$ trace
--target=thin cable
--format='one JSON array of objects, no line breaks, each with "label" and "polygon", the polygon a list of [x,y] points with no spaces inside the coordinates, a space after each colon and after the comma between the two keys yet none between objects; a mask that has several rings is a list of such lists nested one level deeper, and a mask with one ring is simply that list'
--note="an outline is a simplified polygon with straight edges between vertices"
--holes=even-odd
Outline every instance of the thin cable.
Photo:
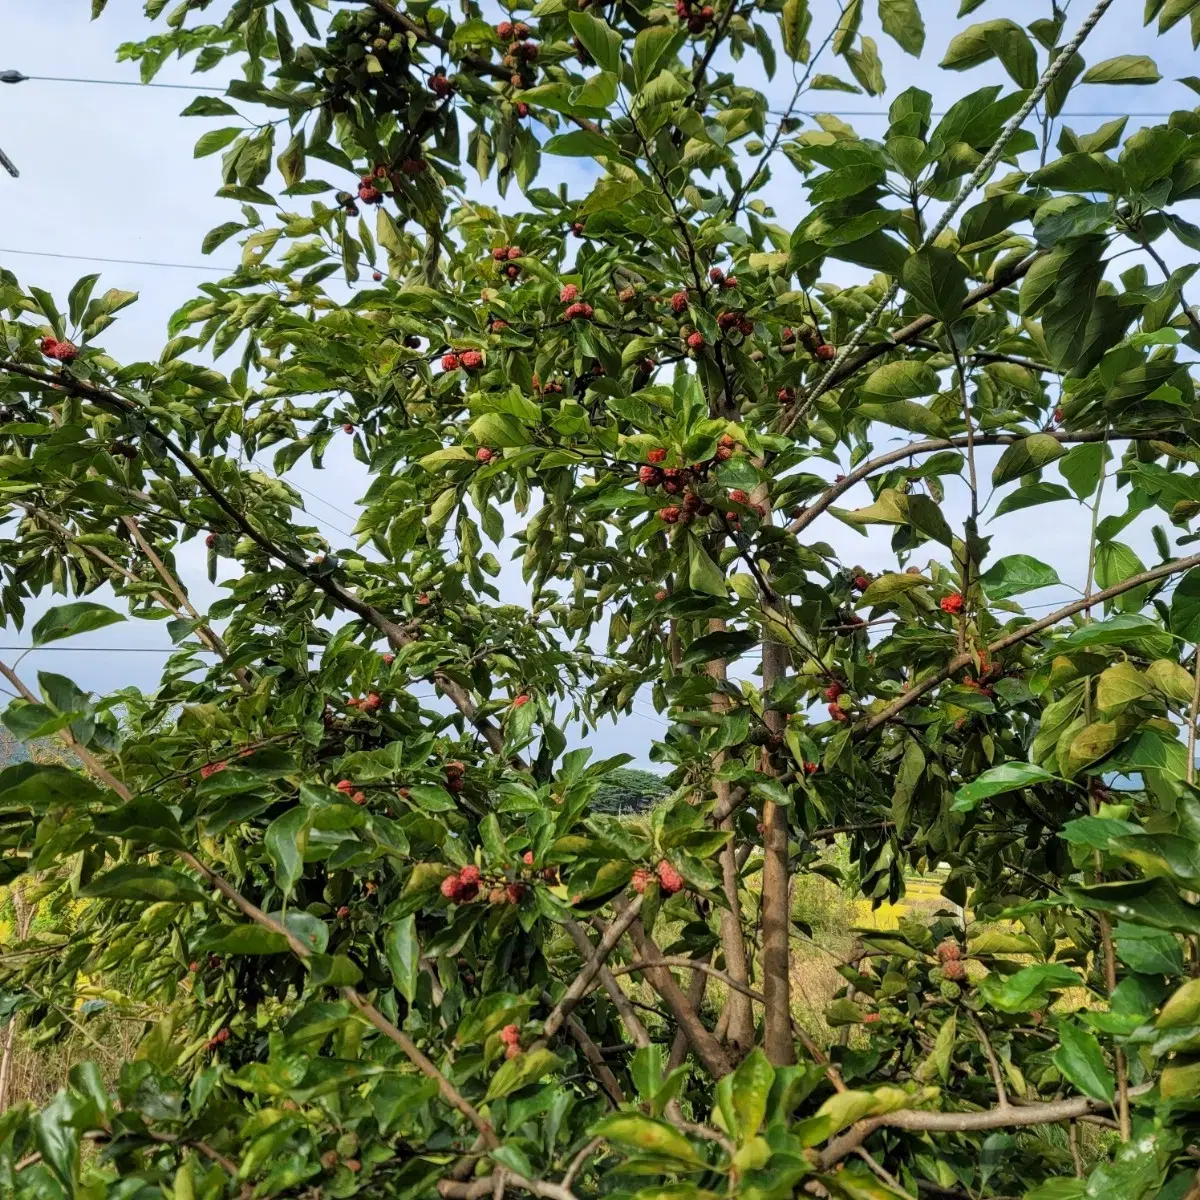
[{"label": "thin cable", "polygon": [[[1171,111],[1135,111],[1129,112],[1097,111],[1064,112],[1058,114],[1055,119],[1076,119],[1092,117],[1110,118],[1123,116],[1132,118],[1153,117],[1170,117],[1176,109]],[[836,110],[812,108],[798,111],[798,115],[828,115],[842,117],[890,117],[890,110]],[[932,110],[930,116],[946,116],[948,110]],[[774,109],[770,115],[784,115]]]},{"label": "thin cable", "polygon": [[[917,252],[933,244],[948,225],[962,205],[994,167],[1008,143],[1024,122],[1053,82],[1073,57],[1113,0],[1099,0],[1073,37],[1047,67],[1035,87],[1018,110],[1004,126],[995,142],[919,246]],[[829,385],[829,381],[861,343],[866,334],[892,302],[900,288],[900,281],[896,278],[875,307],[853,334],[848,342],[842,346],[824,374],[796,406],[788,422],[779,432],[784,435],[807,413]]]},{"label": "thin cable", "polygon": [[92,255],[81,255],[0,247],[0,254],[10,254],[43,257],[77,261],[107,263],[121,265],[132,265],[176,269],[183,269],[209,271],[225,274],[233,274],[238,268],[227,267],[205,264],[192,264],[104,257]]},{"label": "thin cable", "polygon": [[227,92],[225,88],[194,84],[181,84],[157,82],[144,82],[132,80],[94,79],[74,77],[26,76],[25,80],[31,81],[82,84],[106,86],[116,86],[209,92],[223,95]]}]

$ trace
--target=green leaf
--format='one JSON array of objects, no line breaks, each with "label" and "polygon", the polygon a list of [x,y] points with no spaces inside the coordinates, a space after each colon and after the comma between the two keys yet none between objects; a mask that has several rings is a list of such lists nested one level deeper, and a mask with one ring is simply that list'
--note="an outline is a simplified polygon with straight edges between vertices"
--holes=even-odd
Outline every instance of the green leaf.
[{"label": "green leaf", "polygon": [[980,582],[993,600],[1003,599],[1040,588],[1062,584],[1054,568],[1029,555],[1015,554],[1000,559],[980,577]]},{"label": "green leaf", "polygon": [[1010,762],[985,771],[970,783],[962,786],[956,792],[952,811],[962,812],[971,811],[985,799],[1025,787],[1053,781],[1056,776],[1031,763]]},{"label": "green leaf", "polygon": [[592,1126],[591,1134],[630,1149],[656,1156],[671,1158],[691,1168],[702,1168],[705,1164],[686,1137],[670,1124],[637,1113],[620,1112],[609,1115]]},{"label": "green leaf", "polygon": [[998,18],[970,26],[952,39],[939,66],[956,71],[969,69],[994,57],[999,59],[1019,88],[1030,89],[1036,85],[1038,76],[1036,52],[1026,31],[1009,18]]},{"label": "green leaf", "polygon": [[1112,1101],[1115,1084],[1114,1076],[1107,1066],[1099,1043],[1095,1035],[1070,1021],[1063,1020],[1058,1023],[1059,1045],[1052,1056],[1052,1060],[1062,1074],[1083,1094],[1095,1100],[1107,1103]]},{"label": "green leaf", "polygon": [[718,1087],[728,1084],[728,1108],[734,1118],[732,1130],[739,1146],[744,1144],[758,1132],[766,1116],[769,1096],[775,1079],[775,1071],[760,1048],[755,1047],[732,1074],[724,1077]]},{"label": "green leaf", "polygon": [[884,32],[909,54],[919,57],[923,49],[925,38],[925,27],[916,0],[879,0],[878,6],[879,18]]},{"label": "green leaf", "polygon": [[36,813],[59,807],[66,809],[83,808],[97,801],[102,794],[99,788],[81,773],[56,765],[45,765],[34,762],[21,762],[0,770],[0,811],[14,811],[29,809]]},{"label": "green leaf", "polygon": [[587,52],[603,70],[620,75],[622,36],[615,30],[605,21],[586,12],[569,12],[569,23]]},{"label": "green leaf", "polygon": [[887,573],[874,578],[858,600],[858,607],[866,608],[886,603],[917,588],[930,587],[930,580],[920,575],[911,575],[907,573]]},{"label": "green leaf", "polygon": [[78,325],[82,319],[83,314],[95,285],[100,277],[99,273],[81,277],[71,289],[68,298],[68,307],[70,319],[73,324]]},{"label": "green leaf", "polygon": [[700,540],[693,535],[689,535],[689,564],[688,585],[692,590],[723,599],[727,596],[727,584],[720,569],[708,554]]},{"label": "green leaf", "polygon": [[1193,568],[1184,574],[1175,589],[1171,599],[1170,618],[1170,631],[1186,642],[1193,643],[1200,641],[1200,568]]},{"label": "green leaf", "polygon": [[1200,934],[1200,909],[1181,900],[1174,885],[1160,879],[1095,884],[1086,886],[1064,885],[1064,894],[1076,906],[1087,911],[1104,912],[1118,917],[1125,921],[1177,933]]},{"label": "green leaf", "polygon": [[77,601],[48,610],[32,627],[32,642],[34,646],[41,646],[68,637],[102,628],[115,623],[122,622],[127,618],[103,605],[87,601]]},{"label": "green leaf", "polygon": [[1162,77],[1152,59],[1143,55],[1121,55],[1098,62],[1083,74],[1081,82],[1100,84],[1126,84],[1147,85],[1159,82]]},{"label": "green leaf", "polygon": [[688,667],[698,666],[718,658],[724,659],[727,663],[747,652],[759,644],[760,636],[757,632],[737,630],[711,632],[696,639],[687,647],[680,665]]},{"label": "green leaf", "polygon": [[903,287],[922,310],[949,325],[962,315],[962,307],[967,294],[967,271],[953,252],[944,248],[934,246],[925,248],[906,258],[901,273],[900,280]]},{"label": "green leaf", "polygon": [[307,807],[297,806],[277,818],[267,827],[264,837],[264,844],[273,866],[276,882],[285,897],[289,897],[303,874],[305,853],[311,812]]},{"label": "green leaf", "polygon": [[245,131],[239,127],[227,127],[206,131],[198,140],[194,149],[194,158],[200,158],[215,153],[227,146]]},{"label": "green leaf", "polygon": [[420,946],[416,934],[415,917],[411,914],[391,924],[385,936],[385,951],[394,986],[411,1005],[416,994],[420,965]]},{"label": "green leaf", "polygon": [[616,158],[620,155],[619,147],[609,139],[593,130],[579,129],[549,138],[543,145],[544,152],[564,156]]},{"label": "green leaf", "polygon": [[563,1061],[549,1049],[543,1048],[524,1053],[518,1057],[504,1062],[491,1080],[485,1098],[486,1103],[500,1099],[557,1070],[563,1065]]},{"label": "green leaf", "polygon": [[1071,493],[1062,485],[1038,481],[1021,487],[1010,493],[1000,502],[991,520],[1020,509],[1061,500],[1071,499]]},{"label": "green leaf", "polygon": [[685,38],[684,31],[667,25],[652,24],[641,30],[635,38],[632,58],[636,88],[640,90],[655,74],[659,66],[668,55],[672,55],[683,45]]},{"label": "green leaf", "polygon": [[1092,443],[1075,446],[1058,462],[1058,469],[1066,480],[1077,498],[1082,500],[1095,494],[1105,464],[1111,457],[1111,453],[1103,443]]},{"label": "green leaf", "polygon": [[176,849],[186,849],[176,816],[165,805],[149,796],[140,796],[130,800],[120,808],[93,818],[93,824],[96,832],[142,844],[153,845]]},{"label": "green leaf", "polygon": [[1151,929],[1121,921],[1116,926],[1113,932],[1114,942],[1118,957],[1132,970],[1140,974],[1177,976],[1183,974],[1184,964],[1181,945],[1175,936],[1164,931]]},{"label": "green leaf", "polygon": [[193,880],[180,872],[166,867],[134,864],[116,866],[79,890],[80,897],[186,903],[204,903],[206,897]]},{"label": "green leaf", "polygon": [[907,506],[909,522],[916,531],[950,548],[953,543],[953,534],[940,506],[931,497],[915,492],[908,496]]},{"label": "green leaf", "polygon": [[859,387],[858,394],[861,399],[882,403],[922,396],[932,395],[939,390],[938,374],[928,364],[911,360],[902,360],[887,364],[873,371]]},{"label": "green leaf", "polygon": [[808,0],[785,0],[780,17],[782,38],[785,54],[793,61],[805,61],[808,53],[806,38],[811,22],[811,15]]},{"label": "green leaf", "polygon": [[1200,979],[1193,979],[1186,982],[1176,989],[1163,1005],[1155,1021],[1155,1026],[1160,1029],[1184,1027],[1200,1025]]},{"label": "green leaf", "polygon": [[210,930],[195,942],[192,950],[198,954],[240,955],[257,956],[284,953],[289,950],[287,939],[282,934],[256,924],[244,923],[235,925],[221,926]]},{"label": "green leaf", "polygon": [[1063,456],[1065,450],[1061,442],[1051,434],[1039,433],[1025,438],[1008,446],[1001,455],[993,471],[992,480],[994,486],[999,486],[1039,469]]},{"label": "green leaf", "polygon": [[1076,972],[1059,963],[1043,963],[1027,967],[1010,976],[1001,976],[994,972],[979,982],[980,996],[991,1006],[1007,1013],[1028,1012],[1045,1006],[1052,991],[1081,987],[1084,983]]},{"label": "green leaf", "polygon": [[1116,712],[1150,694],[1154,690],[1146,676],[1132,663],[1126,660],[1115,664],[1102,672],[1097,683],[1096,698],[1097,707],[1103,712]]}]

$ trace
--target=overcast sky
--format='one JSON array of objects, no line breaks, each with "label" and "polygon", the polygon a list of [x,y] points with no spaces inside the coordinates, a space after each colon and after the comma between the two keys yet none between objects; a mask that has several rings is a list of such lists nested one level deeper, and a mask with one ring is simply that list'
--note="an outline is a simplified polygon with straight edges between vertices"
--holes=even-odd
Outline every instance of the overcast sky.
[{"label": "overcast sky", "polygon": [[[102,270],[100,286],[137,290],[142,298],[104,335],[106,348],[121,361],[158,358],[169,315],[239,255],[236,241],[227,243],[206,260],[199,244],[209,228],[238,215],[236,207],[215,197],[219,157],[193,160],[192,147],[204,129],[226,123],[177,116],[191,98],[188,91],[49,81],[49,77],[137,81],[135,65],[116,62],[116,47],[151,30],[134,0],[113,0],[101,21],[89,22],[90,0],[0,0],[0,70],[13,67],[34,78],[18,86],[0,87],[0,145],[22,172],[18,181],[0,172],[0,264],[62,298],[80,275]],[[1176,79],[1200,72],[1184,23],[1162,40],[1141,27],[1141,4],[1118,0],[1091,36],[1083,54],[1090,64],[1121,53],[1147,53],[1156,60],[1164,80],[1148,87],[1079,86],[1071,94],[1065,123],[1084,133],[1114,114],[1130,113],[1129,131],[1199,99]],[[920,0],[927,27],[927,48],[919,61],[903,54],[880,31],[871,0],[863,27],[879,44],[889,88],[883,99],[826,92],[811,95],[808,110],[883,114],[892,95],[911,84],[929,89],[939,110],[970,89],[1007,80],[993,63],[962,74],[934,70],[954,29],[956,4]],[[83,646],[107,648],[102,652],[35,652],[21,668],[31,679],[37,669],[54,669],[101,693],[129,684],[151,691],[158,681],[162,655],[131,650],[169,645],[162,624],[129,622],[76,639]],[[1087,570],[1088,518],[1083,508],[1060,504],[1007,516],[993,525],[992,561],[1006,553],[1031,553],[1055,564],[1062,579],[1081,587]],[[334,546],[350,546],[356,501],[367,481],[346,440],[335,439],[320,473],[302,465],[288,478],[304,489],[311,516]],[[830,541],[851,561],[877,572],[892,565],[889,530],[875,526],[865,539],[827,515],[810,528],[811,538]],[[603,727],[591,741],[600,753],[631,752],[643,763],[651,742],[665,727],[644,696],[633,719]],[[791,229],[806,212],[797,176],[780,155],[768,196],[782,225]],[[201,609],[221,594],[206,581],[203,550],[197,541],[180,552],[187,585]],[[1048,15],[1050,3],[989,0],[970,17],[974,21],[1004,16],[1023,23]],[[545,156],[542,184],[562,178],[584,190],[589,165]],[[195,78],[186,64],[170,63],[156,78],[161,83],[224,85],[223,69]],[[793,87],[787,66],[767,84],[755,61],[751,75],[781,109]],[[1155,518],[1149,513],[1124,534],[1148,564],[1158,561],[1148,532]],[[1041,612],[1070,598],[1070,590],[1055,587],[1025,598]],[[845,116],[866,136],[883,134],[887,120],[881,115]],[[822,37],[830,0],[813,0],[815,43]],[[503,572],[505,599],[522,600],[516,566]],[[951,484],[946,503],[948,512],[965,512],[965,489]],[[28,645],[27,630],[0,629],[4,647]],[[1067,30],[1072,32],[1087,10],[1082,0],[1069,6]],[[862,485],[843,500],[849,508],[870,502]],[[982,451],[979,472],[986,478],[997,455]],[[102,263],[101,258],[141,260],[170,266]],[[822,68],[848,77],[843,64],[831,58]],[[840,267],[830,260],[824,276],[838,280]],[[520,192],[512,190],[507,206],[520,207]],[[1125,507],[1112,494],[1106,512]],[[845,268],[846,284],[860,278]]]}]

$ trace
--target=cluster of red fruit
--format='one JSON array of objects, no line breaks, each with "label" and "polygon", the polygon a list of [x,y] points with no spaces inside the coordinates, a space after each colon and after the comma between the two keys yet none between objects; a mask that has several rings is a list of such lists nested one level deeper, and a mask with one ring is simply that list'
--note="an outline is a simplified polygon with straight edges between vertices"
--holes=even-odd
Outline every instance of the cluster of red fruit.
[{"label": "cluster of red fruit", "polygon": [[206,1044],[206,1048],[210,1051],[216,1049],[221,1045],[228,1041],[231,1035],[231,1031],[226,1027],[222,1027]]},{"label": "cluster of red fruit", "polygon": [[523,252],[519,246],[501,246],[493,249],[491,253],[494,261],[507,264],[503,269],[503,273],[511,280],[515,281],[521,275],[521,269],[516,260],[521,259]]},{"label": "cluster of red fruit", "polygon": [[839,698],[844,694],[845,690],[840,682],[836,681],[824,690],[823,694],[828,703],[827,711],[832,719],[836,721],[844,721],[849,719],[849,713],[838,702]]},{"label": "cluster of red fruit", "polygon": [[366,697],[360,698],[349,697],[346,702],[347,707],[359,709],[364,712],[376,712],[382,707],[383,701],[381,695],[376,692],[369,692]]},{"label": "cluster of red fruit", "polygon": [[[801,327],[795,337],[820,361],[830,361],[836,357],[836,347],[826,342],[818,330],[811,326],[805,325]],[[784,342],[790,341],[793,334],[792,328],[786,328],[782,331]]]},{"label": "cluster of red fruit", "polygon": [[701,7],[694,7],[690,0],[676,0],[675,10],[680,20],[686,23],[689,32],[695,35],[702,34],[708,25],[715,21],[715,12],[713,6],[706,4]]},{"label": "cluster of red fruit", "polygon": [[667,895],[678,893],[684,886],[683,876],[665,859],[659,862],[653,873],[645,868],[637,868],[633,873],[631,885],[636,893],[643,894],[656,875],[661,889]]},{"label": "cluster of red fruit", "polygon": [[528,87],[532,79],[532,67],[537,61],[540,49],[536,43],[529,40],[532,32],[529,26],[522,22],[503,21],[496,26],[497,36],[503,41],[509,42],[506,53],[502,61],[504,66],[511,71],[510,82],[514,88]]},{"label": "cluster of red fruit", "polygon": [[535,372],[532,377],[532,390],[536,393],[547,395],[554,394],[562,394],[564,389],[561,382],[554,380],[550,380],[543,384],[538,376]]},{"label": "cluster of red fruit", "polygon": [[853,584],[856,589],[861,592],[865,591],[870,585],[872,581],[871,577],[865,573],[861,572],[855,574],[853,580]]},{"label": "cluster of red fruit", "polygon": [[46,357],[51,358],[63,363],[73,362],[78,356],[78,348],[69,341],[60,341],[52,337],[46,337],[41,341],[39,348]]},{"label": "cluster of red fruit", "polygon": [[956,615],[962,612],[964,605],[964,598],[962,594],[957,592],[944,597],[939,603],[939,607],[945,612],[952,615]]},{"label": "cluster of red fruit", "polygon": [[802,764],[803,773],[810,776],[816,773],[819,769],[819,764],[814,762],[805,761]]},{"label": "cluster of red fruit", "polygon": [[516,1024],[508,1024],[500,1032],[500,1037],[506,1048],[505,1057],[510,1060],[518,1057],[523,1053],[520,1043],[520,1030]]},{"label": "cluster of red fruit", "polygon": [[708,276],[711,282],[716,286],[726,290],[738,289],[738,280],[736,276],[732,275],[726,275],[721,268],[714,267],[709,270]]},{"label": "cluster of red fruit", "polygon": [[211,775],[225,771],[228,766],[228,761],[222,761],[203,765],[200,769],[200,775],[202,779],[208,779]]},{"label": "cluster of red fruit", "polygon": [[481,447],[476,450],[475,455],[476,461],[485,465],[491,461],[496,454],[491,448],[485,447]]},{"label": "cluster of red fruit", "polygon": [[742,312],[728,310],[720,313],[717,318],[717,326],[724,334],[735,330],[745,337],[750,336],[754,330],[754,323]]},{"label": "cluster of red fruit", "polygon": [[468,371],[479,370],[483,365],[484,360],[481,352],[474,350],[468,350],[461,353],[449,352],[442,356],[441,364],[444,371],[451,372],[461,368]]},{"label": "cluster of red fruit", "polygon": [[435,69],[430,81],[430,91],[439,98],[445,98],[453,94],[456,88],[456,84],[453,78],[447,76],[444,67],[440,66]]},{"label": "cluster of red fruit", "polygon": [[564,319],[569,321],[576,319],[591,320],[595,314],[592,306],[586,302],[578,299],[579,293],[577,286],[573,284],[567,284],[561,290],[559,296],[560,302],[567,305],[563,315]]},{"label": "cluster of red fruit", "polygon": [[941,966],[944,977],[955,982],[963,982],[967,976],[966,968],[961,947],[955,942],[947,940],[939,944],[936,950],[936,955]]},{"label": "cluster of red fruit", "polygon": [[349,797],[356,804],[361,806],[366,804],[366,796],[362,791],[357,789],[355,784],[351,780],[343,779],[336,784],[336,790]]},{"label": "cluster of red fruit", "polygon": [[445,763],[446,786],[449,791],[456,794],[463,791],[465,784],[465,765],[461,762],[454,759]]}]

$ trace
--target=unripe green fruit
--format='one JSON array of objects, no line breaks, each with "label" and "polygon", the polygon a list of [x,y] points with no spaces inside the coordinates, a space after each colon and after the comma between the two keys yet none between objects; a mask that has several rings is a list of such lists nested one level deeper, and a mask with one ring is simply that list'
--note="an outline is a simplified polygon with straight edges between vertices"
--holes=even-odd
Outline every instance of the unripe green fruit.
[{"label": "unripe green fruit", "polygon": [[958,985],[951,981],[943,979],[939,985],[939,992],[944,999],[951,1000],[958,999],[961,993]]}]

